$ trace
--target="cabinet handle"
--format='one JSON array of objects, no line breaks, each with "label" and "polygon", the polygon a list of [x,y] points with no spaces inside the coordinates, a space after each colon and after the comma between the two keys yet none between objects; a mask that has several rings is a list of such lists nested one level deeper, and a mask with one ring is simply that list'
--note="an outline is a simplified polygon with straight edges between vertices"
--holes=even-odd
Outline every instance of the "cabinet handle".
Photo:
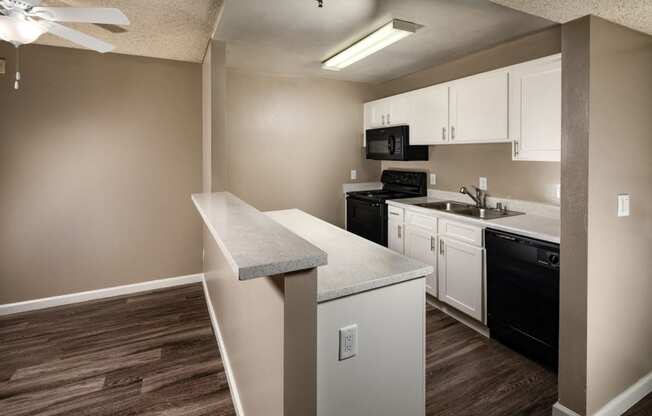
[{"label": "cabinet handle", "polygon": [[519,153],[519,143],[518,141],[514,141],[514,156],[515,158],[518,157]]},{"label": "cabinet handle", "polygon": [[453,125],[451,128],[451,140],[454,140],[455,138],[455,128]]},{"label": "cabinet handle", "polygon": [[382,117],[382,121],[381,124],[384,125],[385,125],[385,116],[383,113]]},{"label": "cabinet handle", "polygon": [[444,255],[444,241],[440,239],[439,243],[440,245],[440,249],[439,251],[440,255]]},{"label": "cabinet handle", "polygon": [[402,231],[402,226],[399,225],[398,228],[398,237],[399,239],[403,237],[401,237]]},{"label": "cabinet handle", "polygon": [[390,215],[394,215],[397,216],[400,215],[396,212],[390,212]]},{"label": "cabinet handle", "polygon": [[434,237],[431,236],[430,240],[431,244],[431,251],[434,251],[435,249],[435,241]]},{"label": "cabinet handle", "polygon": [[390,114],[387,114],[387,123],[388,125],[391,124],[390,118]]},{"label": "cabinet handle", "polygon": [[443,127],[442,130],[442,141],[446,141],[446,127]]}]

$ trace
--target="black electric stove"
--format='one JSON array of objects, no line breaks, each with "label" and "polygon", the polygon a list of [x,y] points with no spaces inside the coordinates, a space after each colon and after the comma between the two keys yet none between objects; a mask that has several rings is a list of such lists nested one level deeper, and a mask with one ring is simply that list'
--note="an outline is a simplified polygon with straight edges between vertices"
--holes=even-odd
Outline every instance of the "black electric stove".
[{"label": "black electric stove", "polygon": [[384,187],[380,190],[360,191],[347,193],[347,230],[358,235],[382,245],[387,246],[387,200],[425,196],[427,192],[427,178],[426,173],[387,170],[382,172],[381,181]]}]

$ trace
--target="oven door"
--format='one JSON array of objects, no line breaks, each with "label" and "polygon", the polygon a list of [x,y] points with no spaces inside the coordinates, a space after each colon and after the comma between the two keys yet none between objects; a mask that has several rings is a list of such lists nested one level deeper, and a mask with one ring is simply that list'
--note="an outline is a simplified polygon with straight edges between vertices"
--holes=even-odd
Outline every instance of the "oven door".
[{"label": "oven door", "polygon": [[347,230],[353,233],[383,246],[387,246],[387,205],[380,202],[375,202],[349,197],[347,197]]},{"label": "oven door", "polygon": [[408,130],[407,126],[400,126],[383,129],[371,129],[366,131],[366,158],[377,160],[406,160],[405,152],[408,136]]}]

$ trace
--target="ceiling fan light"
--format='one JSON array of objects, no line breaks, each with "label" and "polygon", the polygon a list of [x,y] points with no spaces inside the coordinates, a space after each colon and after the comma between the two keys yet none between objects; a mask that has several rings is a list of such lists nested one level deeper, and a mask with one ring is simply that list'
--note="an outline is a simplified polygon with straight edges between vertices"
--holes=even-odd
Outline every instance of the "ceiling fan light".
[{"label": "ceiling fan light", "polygon": [[18,16],[0,16],[0,39],[4,40],[17,46],[34,42],[42,35],[46,32],[46,29],[37,23],[28,20]]},{"label": "ceiling fan light", "polygon": [[414,33],[420,26],[415,23],[394,19],[377,30],[328,59],[322,63],[322,68],[336,71],[344,68]]}]

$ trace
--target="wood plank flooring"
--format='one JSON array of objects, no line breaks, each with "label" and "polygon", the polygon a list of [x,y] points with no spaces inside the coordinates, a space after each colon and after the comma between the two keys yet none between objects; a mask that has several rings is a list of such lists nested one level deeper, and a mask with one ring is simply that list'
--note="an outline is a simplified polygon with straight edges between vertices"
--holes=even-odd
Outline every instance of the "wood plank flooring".
[{"label": "wood plank flooring", "polygon": [[652,416],[652,393],[650,393],[638,403],[628,410],[623,416]]},{"label": "wood plank flooring", "polygon": [[222,363],[211,327],[201,283],[180,287],[14,315],[0,318],[0,413],[4,416],[48,415],[193,415],[235,415]]},{"label": "wood plank flooring", "polygon": [[[201,284],[196,284],[10,316],[0,318],[0,413],[4,416],[52,415],[169,415],[174,416],[235,415],[222,363],[211,327]],[[496,342],[486,338],[433,307],[427,306],[427,416],[549,416],[557,395],[556,375]],[[652,416],[652,398],[651,394],[624,416]]]},{"label": "wood plank flooring", "polygon": [[485,337],[428,304],[427,308],[426,373],[426,414],[432,416],[511,416],[515,415],[542,416],[550,416],[552,407],[557,400],[557,380],[555,374],[514,352],[495,341]]}]

